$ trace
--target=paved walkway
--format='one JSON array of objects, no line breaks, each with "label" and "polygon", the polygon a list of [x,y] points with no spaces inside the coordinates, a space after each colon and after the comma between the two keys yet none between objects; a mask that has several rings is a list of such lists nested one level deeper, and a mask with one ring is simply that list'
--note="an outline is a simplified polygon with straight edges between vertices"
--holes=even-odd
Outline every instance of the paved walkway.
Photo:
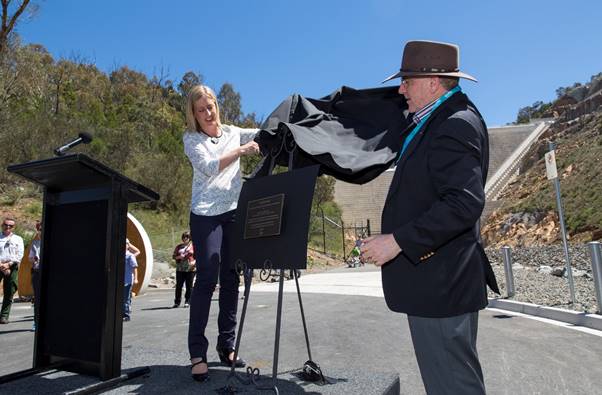
[{"label": "paved walkway", "polygon": [[[313,359],[321,365],[326,375],[342,378],[363,374],[367,377],[377,378],[392,372],[399,374],[402,394],[424,394],[415,360],[405,316],[387,311],[380,288],[380,273],[370,268],[342,269],[332,272],[301,276],[300,282],[311,341]],[[478,348],[489,394],[602,394],[602,333],[593,330],[581,331],[545,320],[536,320],[520,315],[489,309],[481,312]],[[215,393],[215,382],[199,385],[189,378],[186,338],[188,319],[188,309],[170,309],[174,290],[152,290],[133,301],[133,321],[124,324],[123,369],[149,365],[151,369],[151,377],[136,379],[110,393]],[[262,283],[253,286],[241,346],[241,354],[253,367],[258,367],[266,374],[270,374],[273,349],[277,283]],[[0,346],[3,351],[0,363],[0,375],[30,367],[32,351],[31,315],[33,311],[28,304],[18,303],[14,307],[11,324],[0,327]],[[293,281],[286,281],[279,373],[300,368],[307,358],[297,299]],[[58,393],[95,381],[87,377],[58,373],[30,378],[0,387],[0,393]],[[209,361],[216,361],[215,344],[217,304],[214,300],[208,331],[211,343]],[[297,386],[295,393],[322,393]],[[226,373],[211,363],[215,378]]]}]

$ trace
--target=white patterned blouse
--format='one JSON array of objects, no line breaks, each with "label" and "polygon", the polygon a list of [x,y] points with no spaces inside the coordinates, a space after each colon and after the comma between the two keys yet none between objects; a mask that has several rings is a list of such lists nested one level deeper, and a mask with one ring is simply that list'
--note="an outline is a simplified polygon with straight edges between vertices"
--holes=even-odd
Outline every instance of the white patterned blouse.
[{"label": "white patterned blouse", "polygon": [[192,193],[191,200],[191,212],[197,215],[208,216],[214,216],[236,209],[239,196],[242,186],[240,167],[240,159],[237,159],[220,172],[219,167],[219,157],[225,153],[245,144],[254,138],[259,129],[248,129],[230,125],[221,125],[220,130],[222,135],[218,138],[212,138],[204,133],[186,131],[183,136],[184,150],[190,161],[193,168]]}]

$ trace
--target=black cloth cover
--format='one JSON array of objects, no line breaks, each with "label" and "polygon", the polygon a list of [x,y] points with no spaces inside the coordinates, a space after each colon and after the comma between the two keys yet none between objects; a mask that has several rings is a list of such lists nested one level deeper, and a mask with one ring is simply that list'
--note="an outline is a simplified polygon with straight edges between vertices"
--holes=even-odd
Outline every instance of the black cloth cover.
[{"label": "black cloth cover", "polygon": [[266,157],[253,176],[267,175],[273,157],[274,164],[296,168],[317,164],[321,165],[320,174],[327,174],[344,181],[357,184],[363,184],[375,178],[392,165],[400,148],[403,134],[407,132],[409,124],[406,119],[407,105],[403,96],[399,94],[397,87],[390,87],[358,90],[344,86],[322,99],[306,98],[296,94],[290,96],[279,105],[262,125],[256,140],[261,148],[262,154]]}]

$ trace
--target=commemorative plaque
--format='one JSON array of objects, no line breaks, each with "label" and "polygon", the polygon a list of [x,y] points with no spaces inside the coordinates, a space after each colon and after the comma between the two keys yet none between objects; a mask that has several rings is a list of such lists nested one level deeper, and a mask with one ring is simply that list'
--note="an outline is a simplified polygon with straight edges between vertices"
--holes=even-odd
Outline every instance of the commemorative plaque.
[{"label": "commemorative plaque", "polygon": [[244,182],[239,199],[236,215],[237,221],[230,249],[233,263],[242,262],[249,268],[260,269],[268,267],[275,269],[306,269],[307,247],[310,213],[315,184],[320,166],[310,166],[270,176],[251,179]]},{"label": "commemorative plaque", "polygon": [[281,231],[282,217],[284,198],[283,193],[249,201],[247,207],[245,222],[244,239],[272,236],[279,235]]}]

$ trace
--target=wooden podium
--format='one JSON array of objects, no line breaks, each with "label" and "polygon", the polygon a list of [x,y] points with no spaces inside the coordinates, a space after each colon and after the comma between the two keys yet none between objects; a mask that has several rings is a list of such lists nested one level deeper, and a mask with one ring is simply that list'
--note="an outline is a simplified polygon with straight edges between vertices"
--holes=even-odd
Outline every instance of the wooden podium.
[{"label": "wooden podium", "polygon": [[41,271],[41,294],[35,303],[40,303],[38,323],[35,338],[33,368],[4,377],[1,381],[7,381],[52,368],[97,376],[104,380],[121,376],[121,360],[126,221],[128,203],[159,200],[159,195],[83,154],[75,154],[10,166],[6,169],[44,187]]}]

